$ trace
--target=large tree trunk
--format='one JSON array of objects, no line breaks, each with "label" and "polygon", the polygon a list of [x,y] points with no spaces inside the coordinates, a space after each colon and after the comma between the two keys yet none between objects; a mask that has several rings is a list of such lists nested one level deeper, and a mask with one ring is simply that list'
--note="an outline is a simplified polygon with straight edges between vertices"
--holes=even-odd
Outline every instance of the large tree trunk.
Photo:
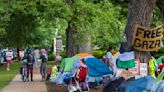
[{"label": "large tree trunk", "polygon": [[[152,21],[153,7],[155,3],[156,0],[129,0],[128,18],[125,30],[125,35],[126,33],[127,41],[125,45],[124,43],[124,47],[131,48],[132,46],[132,40],[134,28],[136,24],[138,24],[144,27],[149,28],[150,28]],[[141,62],[146,62],[147,64],[150,58],[150,52],[142,52],[136,51],[136,58],[140,59]]]},{"label": "large tree trunk", "polygon": [[[72,20],[71,19],[68,23],[68,28],[66,30],[66,36],[67,40],[66,38],[67,44],[66,48],[67,56],[68,57],[70,57],[78,53],[84,52],[82,53],[91,53],[91,38],[90,34],[85,33],[81,35],[82,34],[78,31],[72,28],[71,23]],[[68,5],[72,6],[70,5],[74,3],[74,0],[66,0],[67,4],[70,4]],[[73,15],[76,16],[76,14]]]},{"label": "large tree trunk", "polygon": [[19,62],[20,60],[19,51],[20,51],[19,47],[17,47],[17,56]]},{"label": "large tree trunk", "polygon": [[75,50],[74,43],[75,45],[74,40],[74,39],[73,35],[74,31],[72,27],[71,26],[70,22],[68,22],[68,28],[66,30],[66,51],[67,57],[70,57],[74,55],[75,54]]},{"label": "large tree trunk", "polygon": [[88,34],[83,34],[83,38],[82,36],[83,39],[78,39],[81,40],[79,46],[77,47],[79,47],[77,51],[79,52],[77,53],[87,53],[91,54],[92,49],[91,46],[91,36]]},{"label": "large tree trunk", "polygon": [[67,44],[66,49],[67,53],[67,57],[69,57],[73,56],[78,53],[87,53],[91,54],[91,49],[92,51],[91,44],[91,37],[90,35],[86,33],[82,33],[78,31],[77,33],[71,26],[71,24],[72,23],[68,22],[68,28],[66,30]]}]

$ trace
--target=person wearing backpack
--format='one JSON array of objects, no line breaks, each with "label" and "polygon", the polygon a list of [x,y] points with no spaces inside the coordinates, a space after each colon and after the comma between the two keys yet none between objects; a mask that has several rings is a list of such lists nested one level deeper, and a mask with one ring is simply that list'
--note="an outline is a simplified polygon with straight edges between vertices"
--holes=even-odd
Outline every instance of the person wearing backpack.
[{"label": "person wearing backpack", "polygon": [[81,90],[84,91],[89,91],[89,87],[87,81],[86,83],[86,78],[88,73],[88,69],[86,65],[85,64],[85,60],[83,59],[81,59],[80,63],[80,67],[78,69],[75,77],[79,83],[79,86],[81,86]]}]

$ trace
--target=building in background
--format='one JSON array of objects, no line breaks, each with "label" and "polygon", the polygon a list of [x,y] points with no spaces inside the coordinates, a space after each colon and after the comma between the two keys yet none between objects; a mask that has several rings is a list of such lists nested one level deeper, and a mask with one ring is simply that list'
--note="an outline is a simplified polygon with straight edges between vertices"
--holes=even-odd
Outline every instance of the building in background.
[{"label": "building in background", "polygon": [[62,37],[61,36],[58,36],[54,37],[54,54],[58,54],[62,51],[64,50],[63,47],[62,41]]}]

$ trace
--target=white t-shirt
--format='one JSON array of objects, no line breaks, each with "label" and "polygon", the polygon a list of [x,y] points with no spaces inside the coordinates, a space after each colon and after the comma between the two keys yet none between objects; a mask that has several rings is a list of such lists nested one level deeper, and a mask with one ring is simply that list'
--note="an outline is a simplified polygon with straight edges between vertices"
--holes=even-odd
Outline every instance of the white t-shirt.
[{"label": "white t-shirt", "polygon": [[35,58],[39,58],[40,57],[39,50],[37,49],[35,50],[34,51],[34,56]]},{"label": "white t-shirt", "polygon": [[111,52],[107,52],[106,58],[108,58],[109,59],[112,64],[113,62],[113,56]]},{"label": "white t-shirt", "polygon": [[115,75],[117,71],[116,60],[112,54],[111,52],[108,52],[106,57],[109,58],[111,64],[112,63],[113,64],[112,68]]},{"label": "white t-shirt", "polygon": [[12,60],[13,58],[13,52],[11,51],[6,51],[6,60]]}]

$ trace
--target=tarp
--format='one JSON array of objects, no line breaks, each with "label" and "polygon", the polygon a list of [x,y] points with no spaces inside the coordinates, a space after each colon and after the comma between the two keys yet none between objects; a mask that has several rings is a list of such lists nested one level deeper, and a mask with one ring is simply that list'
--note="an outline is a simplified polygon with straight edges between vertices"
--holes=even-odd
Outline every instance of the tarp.
[{"label": "tarp", "polygon": [[155,91],[156,92],[164,92],[164,80],[159,82]]},{"label": "tarp", "polygon": [[131,84],[127,85],[126,89],[125,87],[125,92],[140,92],[147,91],[151,91],[152,88],[155,84],[156,86],[156,81],[153,77],[149,76],[145,76],[147,77],[143,77],[135,80],[129,83]]},{"label": "tarp", "polygon": [[76,56],[69,58],[64,58],[61,62],[59,70],[60,72],[63,68],[64,66],[64,72],[70,72],[72,70],[74,61],[80,58],[81,57]]},{"label": "tarp", "polygon": [[124,81],[126,80],[122,77],[118,77],[118,78],[112,80],[108,80],[104,85],[103,90],[103,92],[116,92],[117,87]]},{"label": "tarp", "polygon": [[88,74],[89,76],[96,77],[100,77],[104,75],[111,74],[114,72],[110,71],[108,66],[104,63],[102,63],[104,62],[96,58],[89,58],[87,59],[86,59],[85,63],[89,69]]},{"label": "tarp", "polygon": [[118,90],[115,92],[125,92],[125,90],[126,86],[130,84],[130,82],[135,80],[135,78],[133,77],[131,78],[130,78],[121,83],[116,90]]}]

